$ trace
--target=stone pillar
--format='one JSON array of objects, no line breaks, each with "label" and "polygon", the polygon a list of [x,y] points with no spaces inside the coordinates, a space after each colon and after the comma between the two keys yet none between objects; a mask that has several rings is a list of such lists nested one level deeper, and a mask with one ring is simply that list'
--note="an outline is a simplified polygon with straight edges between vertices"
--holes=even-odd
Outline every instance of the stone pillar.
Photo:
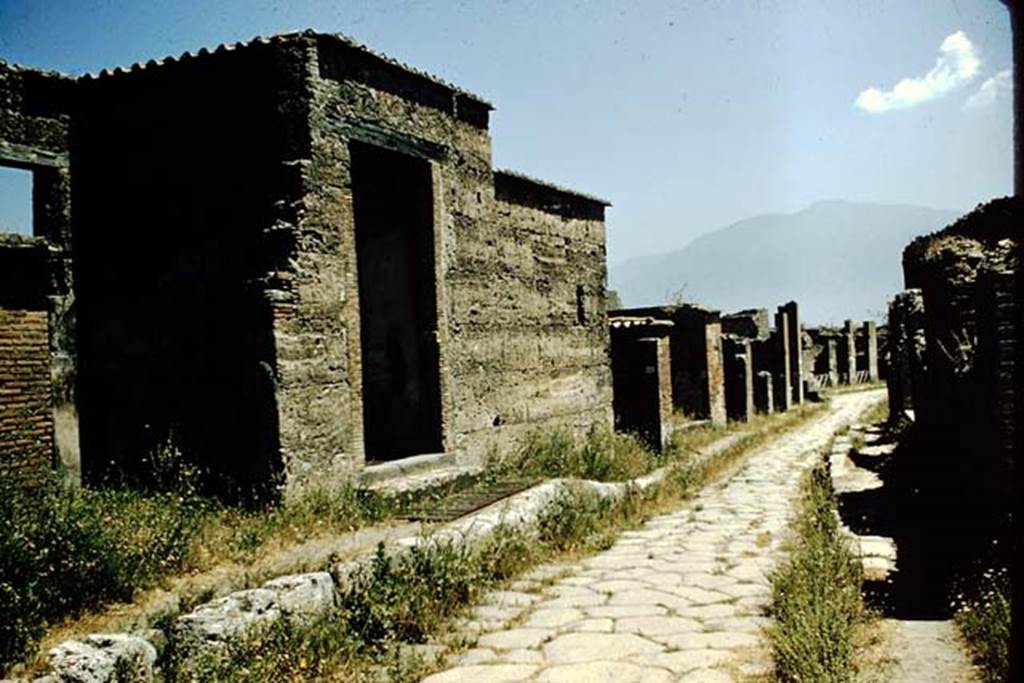
[{"label": "stone pillar", "polygon": [[782,305],[779,310],[784,314],[787,324],[789,340],[789,373],[792,397],[792,402],[798,405],[804,403],[803,346],[803,328],[799,318],[798,305],[794,300]]},{"label": "stone pillar", "polygon": [[841,376],[845,376],[844,382],[851,385],[857,383],[856,342],[855,328],[854,323],[850,320],[845,320],[843,331],[840,341],[839,371]]},{"label": "stone pillar", "polygon": [[774,410],[772,373],[765,371],[759,371],[754,378],[754,403],[757,411],[764,414],[772,414]]},{"label": "stone pillar", "polygon": [[716,320],[708,322],[705,326],[705,348],[707,356],[706,365],[707,370],[708,416],[712,424],[719,425],[725,425],[727,418],[725,388],[725,373],[722,340],[721,324]]},{"label": "stone pillar", "polygon": [[788,317],[780,306],[775,316],[775,322],[776,328],[772,334],[774,365],[773,370],[774,406],[777,411],[782,412],[789,410],[792,405],[793,392],[791,385],[790,352],[790,327],[787,321]]},{"label": "stone pillar", "polygon": [[617,430],[635,433],[651,447],[660,451],[671,436],[672,394],[669,332],[672,322],[632,318],[613,318],[610,322],[614,422]]},{"label": "stone pillar", "polygon": [[825,362],[828,378],[829,386],[837,386],[839,383],[839,360],[837,339],[826,339],[824,342],[824,347]]},{"label": "stone pillar", "polygon": [[877,331],[875,322],[871,321],[866,321],[863,325],[862,331],[864,339],[863,343],[865,348],[866,366],[869,382],[875,382],[879,380],[878,347]]},{"label": "stone pillar", "polygon": [[737,421],[748,421],[754,413],[753,386],[753,372],[751,343],[747,339],[725,336],[723,340],[723,350],[725,362],[725,404],[728,418]]}]

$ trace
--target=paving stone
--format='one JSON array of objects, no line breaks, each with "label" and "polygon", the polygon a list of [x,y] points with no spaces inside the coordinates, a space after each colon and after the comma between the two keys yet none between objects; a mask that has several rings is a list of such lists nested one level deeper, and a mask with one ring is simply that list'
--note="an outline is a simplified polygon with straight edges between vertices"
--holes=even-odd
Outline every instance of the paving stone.
[{"label": "paving stone", "polygon": [[724,586],[731,586],[737,583],[736,579],[726,574],[693,573],[683,576],[683,585],[702,588],[710,590],[714,590]]},{"label": "paving stone", "polygon": [[537,647],[544,641],[554,635],[555,631],[550,629],[530,628],[516,628],[509,630],[501,630],[486,634],[478,639],[477,645],[496,650],[508,650]]},{"label": "paving stone", "polygon": [[459,666],[466,666],[486,663],[495,661],[497,657],[496,653],[491,649],[477,647],[469,650],[459,655],[456,661]]},{"label": "paving stone", "polygon": [[540,628],[558,628],[574,622],[579,621],[584,618],[584,614],[579,608],[554,608],[542,607],[530,613],[523,625],[527,627]]},{"label": "paving stone", "polygon": [[656,605],[616,605],[614,606],[596,606],[584,608],[582,612],[591,617],[621,618],[664,615],[668,614],[668,609],[662,606]]},{"label": "paving stone", "polygon": [[604,659],[627,659],[636,655],[651,654],[662,651],[662,647],[651,641],[632,634],[576,633],[569,633],[557,637],[543,646],[543,650],[546,661],[550,663],[563,663],[586,662]]},{"label": "paving stone", "polygon": [[652,636],[655,640],[668,646],[686,650],[709,648],[710,649],[733,649],[758,645],[760,640],[757,636],[749,633],[725,631],[706,633],[687,633]]},{"label": "paving stone", "polygon": [[484,665],[460,666],[425,678],[421,683],[463,683],[468,680],[477,683],[513,683],[527,679],[535,673],[539,667],[535,665],[503,664],[486,664]]},{"label": "paving stone", "polygon": [[499,654],[499,661],[503,663],[530,664],[541,664],[545,661],[540,651],[533,649],[516,649]]},{"label": "paving stone", "polygon": [[677,679],[678,683],[732,683],[736,680],[730,675],[722,671],[714,669],[699,669],[690,672]]},{"label": "paving stone", "polygon": [[659,683],[672,681],[672,676],[668,671],[642,667],[631,663],[621,662],[596,661],[587,663],[556,666],[545,669],[536,680],[541,683],[593,683],[606,681],[618,683]]},{"label": "paving stone", "polygon": [[689,632],[699,632],[703,630],[702,624],[696,620],[672,616],[654,616],[652,617],[633,617],[620,619],[615,622],[615,631],[621,633],[634,633],[644,636],[662,635]]},{"label": "paving stone", "polygon": [[727,650],[701,649],[699,650],[683,650],[671,652],[664,652],[652,655],[646,655],[638,657],[633,661],[647,665],[664,668],[676,673],[684,673],[696,669],[718,666],[730,661],[734,654]]},{"label": "paving stone", "polygon": [[567,632],[588,633],[611,633],[614,629],[614,620],[607,618],[593,618],[589,619],[585,619],[570,625],[562,630]]}]

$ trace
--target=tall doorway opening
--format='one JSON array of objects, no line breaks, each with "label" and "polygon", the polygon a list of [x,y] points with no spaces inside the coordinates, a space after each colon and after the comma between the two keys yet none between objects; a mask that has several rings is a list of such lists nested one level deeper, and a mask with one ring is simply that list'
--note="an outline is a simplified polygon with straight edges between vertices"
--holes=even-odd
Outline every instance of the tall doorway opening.
[{"label": "tall doorway opening", "polygon": [[434,248],[433,195],[430,165],[427,161],[353,141],[350,145],[359,291],[363,387],[363,419],[366,459],[373,461],[393,460],[413,455],[442,452],[441,403]]}]

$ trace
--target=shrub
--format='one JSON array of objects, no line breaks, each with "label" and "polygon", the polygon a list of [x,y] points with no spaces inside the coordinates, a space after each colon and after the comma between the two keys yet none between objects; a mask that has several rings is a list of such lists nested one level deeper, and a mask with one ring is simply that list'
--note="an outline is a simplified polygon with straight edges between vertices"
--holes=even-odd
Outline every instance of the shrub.
[{"label": "shrub", "polygon": [[855,655],[858,630],[866,618],[861,593],[862,569],[841,533],[828,473],[822,465],[810,471],[804,486],[800,509],[795,523],[796,539],[789,558],[772,576],[773,599],[771,609],[774,620],[769,632],[777,679],[783,681],[845,682],[854,680],[856,674]]},{"label": "shrub", "polygon": [[1009,680],[1009,645],[1011,625],[1011,583],[1009,573],[1006,569],[990,570],[984,573],[975,593],[962,602],[955,615],[955,621],[986,681],[994,682]]},{"label": "shrub", "polygon": [[653,453],[636,436],[616,433],[605,425],[595,425],[588,432],[585,438],[578,442],[570,433],[561,430],[530,433],[523,445],[510,456],[499,458],[492,457],[489,466],[491,476],[495,478],[505,476],[548,478],[569,477],[600,481],[619,481],[636,477],[651,471],[661,463],[659,457]]},{"label": "shrub", "polygon": [[183,496],[175,494],[144,495],[127,491],[92,491],[66,486],[55,477],[36,489],[26,490],[10,483],[0,484],[0,616],[0,665],[7,665],[28,653],[48,622],[112,600],[129,600],[137,588],[146,586],[184,563],[189,551],[189,543],[205,512]]}]

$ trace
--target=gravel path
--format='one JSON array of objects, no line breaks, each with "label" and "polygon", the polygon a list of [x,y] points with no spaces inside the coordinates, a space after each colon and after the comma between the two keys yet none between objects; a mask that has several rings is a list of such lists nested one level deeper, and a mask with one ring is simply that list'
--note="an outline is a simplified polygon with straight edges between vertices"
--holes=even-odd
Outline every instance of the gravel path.
[{"label": "gravel path", "polygon": [[543,565],[508,590],[492,592],[463,626],[469,634],[479,634],[475,647],[461,654],[453,668],[426,678],[426,683],[521,681],[697,681],[710,682],[738,680],[744,674],[758,674],[771,669],[759,635],[767,620],[761,615],[771,596],[766,574],[778,562],[799,478],[834,433],[884,396],[882,389],[836,396],[826,414],[756,450],[727,481],[705,488],[684,509],[654,518],[639,529],[622,534],[612,548],[583,560],[577,565]]}]

